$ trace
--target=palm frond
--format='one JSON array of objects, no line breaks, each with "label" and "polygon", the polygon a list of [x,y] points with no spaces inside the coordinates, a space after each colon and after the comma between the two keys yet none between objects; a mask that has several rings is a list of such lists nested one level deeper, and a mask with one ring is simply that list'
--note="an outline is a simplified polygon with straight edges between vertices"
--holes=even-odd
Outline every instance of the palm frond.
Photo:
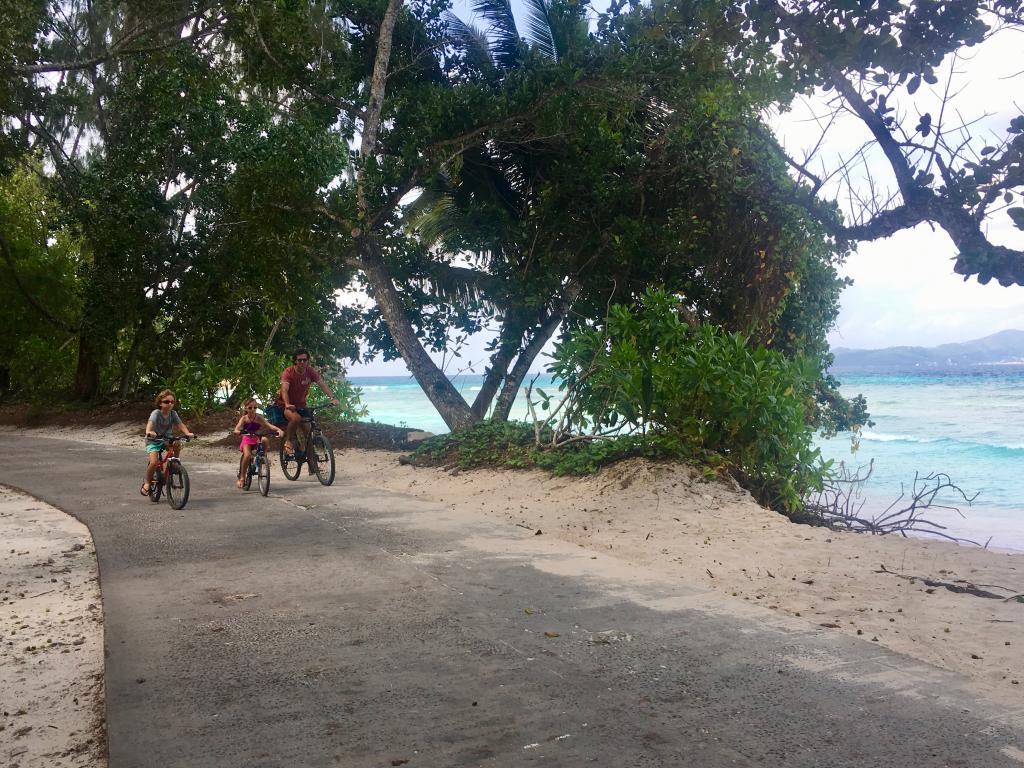
[{"label": "palm frond", "polygon": [[403,210],[403,222],[407,230],[416,232],[423,243],[429,247],[442,246],[458,231],[462,216],[449,192],[435,188],[428,188],[414,201]]},{"label": "palm frond", "polygon": [[479,304],[491,311],[497,310],[497,306],[490,297],[500,296],[500,288],[495,277],[479,270],[447,264],[436,264],[423,279],[432,294],[447,300],[454,300],[464,304]]},{"label": "palm frond", "polygon": [[521,63],[523,46],[512,11],[510,0],[474,0],[473,10],[484,18],[489,24],[487,32],[491,40],[490,49],[497,64],[504,69],[513,69]]},{"label": "palm frond", "polygon": [[491,57],[490,42],[485,31],[474,25],[463,22],[457,15],[449,11],[444,14],[444,19],[446,26],[446,37],[449,43],[464,52],[466,62],[469,66],[485,74],[495,71],[494,62]]},{"label": "palm frond", "polygon": [[553,34],[548,0],[523,0],[527,10],[527,32],[525,36],[526,41],[546,57],[557,61],[559,53],[556,47]]}]

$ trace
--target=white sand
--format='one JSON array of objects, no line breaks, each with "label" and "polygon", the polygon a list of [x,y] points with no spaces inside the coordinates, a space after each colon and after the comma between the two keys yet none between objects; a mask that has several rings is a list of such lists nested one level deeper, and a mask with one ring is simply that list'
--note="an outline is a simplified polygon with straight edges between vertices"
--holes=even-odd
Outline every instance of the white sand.
[{"label": "white sand", "polygon": [[849,634],[969,678],[977,694],[1001,703],[1024,704],[1024,603],[978,597],[924,584],[923,578],[963,586],[965,581],[1006,597],[1024,593],[1024,553],[1002,553],[941,541],[837,532],[792,523],[779,514],[762,508],[734,484],[721,481],[706,482],[691,468],[629,460],[587,479],[554,478],[535,471],[448,471],[396,465],[393,453],[347,450],[339,455],[338,485],[358,484],[400,492],[444,504],[450,514],[489,519],[497,526],[523,526],[693,585],[714,591],[728,600],[753,602],[802,619],[812,626]]},{"label": "white sand", "polygon": [[0,486],[0,721],[0,762],[13,768],[101,767],[106,765],[103,671],[103,619],[94,546],[86,527],[68,515],[48,505]]}]

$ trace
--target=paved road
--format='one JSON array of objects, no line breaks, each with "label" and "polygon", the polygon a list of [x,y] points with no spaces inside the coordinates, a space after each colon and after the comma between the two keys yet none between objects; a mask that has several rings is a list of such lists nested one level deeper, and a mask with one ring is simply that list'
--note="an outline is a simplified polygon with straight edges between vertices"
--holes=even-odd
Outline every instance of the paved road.
[{"label": "paved road", "polygon": [[[344,486],[344,457],[331,490],[307,478],[287,484],[275,467],[271,499],[235,491],[230,467],[190,464],[194,497],[180,513],[137,495],[141,452],[8,434],[0,436],[0,481],[40,496],[86,522],[96,540],[105,612],[107,704],[111,768],[142,766],[429,766],[740,766],[926,768],[933,766],[1019,767],[1024,763],[1023,708],[999,711],[966,695],[960,679],[864,643],[751,607],[742,615],[708,594],[627,571],[610,578],[600,557],[511,526],[504,531],[446,523],[444,510],[403,496]],[[592,632],[612,629],[630,634],[630,641],[592,643]]]}]

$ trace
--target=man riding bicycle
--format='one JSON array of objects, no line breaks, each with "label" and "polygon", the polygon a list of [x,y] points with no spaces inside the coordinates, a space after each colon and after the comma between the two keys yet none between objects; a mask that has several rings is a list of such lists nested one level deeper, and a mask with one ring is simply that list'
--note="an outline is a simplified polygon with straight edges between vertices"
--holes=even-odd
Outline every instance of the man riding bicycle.
[{"label": "man riding bicycle", "polygon": [[[328,386],[322,379],[318,371],[309,364],[310,356],[307,350],[301,348],[293,354],[293,364],[282,372],[279,392],[274,402],[286,422],[284,448],[286,453],[294,453],[294,433],[304,416],[308,416],[307,403],[307,395],[311,384],[316,383],[333,405],[338,405],[339,401]],[[308,436],[308,426],[304,428]]]}]

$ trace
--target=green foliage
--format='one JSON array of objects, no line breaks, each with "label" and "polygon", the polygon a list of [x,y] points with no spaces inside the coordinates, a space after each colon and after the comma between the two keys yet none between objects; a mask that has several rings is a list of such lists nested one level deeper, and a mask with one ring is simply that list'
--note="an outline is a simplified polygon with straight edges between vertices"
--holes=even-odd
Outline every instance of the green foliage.
[{"label": "green foliage", "polygon": [[517,468],[524,468],[532,465],[531,457],[534,451],[534,430],[525,422],[505,421],[484,421],[465,430],[431,437],[419,445],[412,454],[422,461],[468,468],[488,466],[501,466]]},{"label": "green foliage", "polygon": [[[289,357],[282,354],[270,354],[265,357],[254,351],[244,350],[222,363],[209,358],[201,361],[184,361],[179,365],[169,386],[174,390],[182,406],[190,412],[199,415],[230,403],[239,403],[250,397],[255,397],[264,408],[273,402],[279,390],[281,373],[290,363]],[[319,370],[323,378],[339,400],[339,406],[331,411],[336,419],[353,421],[365,417],[368,413],[361,400],[361,391],[346,380],[341,369]],[[319,406],[327,403],[326,396],[314,385],[309,392],[309,404]]]},{"label": "green foliage", "polygon": [[[656,435],[670,440],[681,456],[718,454],[763,503],[794,513],[804,492],[819,485],[826,466],[813,446],[812,399],[818,372],[816,361],[797,358],[791,361],[778,352],[751,345],[745,337],[705,325],[692,327],[682,320],[679,302],[662,290],[648,290],[637,307],[612,305],[605,323],[575,330],[556,347],[551,368],[566,399],[558,416],[559,432],[571,433]],[[542,408],[555,409],[555,398],[541,392]]]},{"label": "green foliage", "polygon": [[[339,421],[357,421],[368,416],[368,409],[362,404],[361,389],[353,385],[345,378],[344,373],[340,368],[329,367],[325,368],[321,367],[318,371],[324,381],[339,400],[339,405],[330,408],[327,412],[329,418]],[[313,406],[322,407],[330,403],[327,397],[318,387],[312,386],[308,394],[308,403]]]},{"label": "green foliage", "polygon": [[762,502],[793,514],[799,511],[801,497],[810,489],[819,488],[828,466],[813,446],[813,399],[818,370],[814,360],[789,360],[779,352],[751,345],[745,337],[705,325],[693,327],[684,322],[679,302],[662,290],[648,290],[637,308],[613,304],[605,323],[575,330],[557,346],[550,371],[559,381],[560,395],[537,390],[541,412],[551,414],[538,429],[520,422],[486,422],[467,430],[430,439],[415,454],[430,461],[469,467],[481,466],[540,467],[558,474],[587,474],[606,464],[632,456],[685,459],[705,467],[709,476],[725,469],[734,473]]},{"label": "green foliage", "polygon": [[[627,458],[642,456],[653,459],[679,459],[682,449],[668,435],[636,436],[623,436],[597,441],[585,441],[549,448],[536,446],[534,426],[522,421],[494,421],[488,420],[461,431],[432,437],[422,443],[412,454],[418,462],[468,469],[486,467],[521,469],[534,468],[546,470],[558,476],[581,476],[595,473],[602,467]],[[718,457],[709,454],[704,456],[687,456],[692,460],[705,466],[711,476],[722,463]],[[541,434],[542,441],[550,440],[551,429],[546,427]]]},{"label": "green foliage", "polygon": [[70,387],[77,348],[75,330],[80,303],[77,273],[80,257],[78,241],[63,223],[63,210],[48,192],[34,164],[0,178],[0,326],[7,331],[0,335],[0,396],[11,394],[30,400],[51,400],[65,396]]}]

